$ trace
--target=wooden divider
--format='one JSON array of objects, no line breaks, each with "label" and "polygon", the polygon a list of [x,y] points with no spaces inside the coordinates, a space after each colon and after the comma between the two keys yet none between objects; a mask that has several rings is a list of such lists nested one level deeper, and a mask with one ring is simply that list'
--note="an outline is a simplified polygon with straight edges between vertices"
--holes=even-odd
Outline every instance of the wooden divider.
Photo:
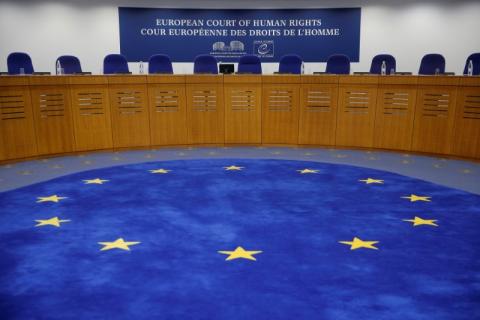
[{"label": "wooden divider", "polygon": [[43,155],[116,148],[194,144],[289,144],[366,147],[396,150],[408,150],[476,158],[480,158],[480,77],[424,76],[253,75],[123,75],[85,76],[0,76],[0,161]]},{"label": "wooden divider", "polygon": [[298,144],[335,145],[335,137],[337,116],[338,94],[338,76],[334,75],[324,75],[320,76],[310,75],[301,76],[300,105],[299,134]]},{"label": "wooden divider", "polygon": [[373,141],[378,80],[378,76],[341,76],[339,79],[339,95],[336,136],[336,145],[343,146],[372,147]]},{"label": "wooden divider", "polygon": [[34,124],[28,78],[24,76],[10,76],[8,77],[0,77],[0,160],[21,158],[33,156],[37,154],[37,145],[36,145]]},{"label": "wooden divider", "polygon": [[263,106],[262,119],[262,142],[276,144],[298,144],[299,109],[300,95],[300,85],[301,81],[299,75],[266,75],[262,77],[262,102]]},{"label": "wooden divider", "polygon": [[261,85],[262,77],[259,75],[224,75],[224,82],[225,112],[225,143],[233,143],[256,144],[262,143],[261,142],[262,84]]},{"label": "wooden divider", "polygon": [[202,143],[207,144],[213,144],[224,143],[224,110],[223,87],[223,75],[186,75],[187,112],[188,142],[192,144]]},{"label": "wooden divider", "polygon": [[185,75],[152,75],[147,77],[148,85],[149,106],[150,118],[150,133],[152,145],[180,145],[188,143],[187,128],[187,111],[186,102],[185,79]]},{"label": "wooden divider", "polygon": [[374,137],[374,147],[378,148],[398,150],[411,150],[412,138],[417,90],[417,81],[418,77],[414,76],[396,77],[384,76],[379,78],[379,84],[377,96]]},{"label": "wooden divider", "polygon": [[416,151],[449,154],[451,149],[453,134],[453,128],[455,117],[456,91],[459,81],[459,77],[443,77],[421,76],[418,79],[418,86],[416,107],[413,137],[412,150]]},{"label": "wooden divider", "polygon": [[109,102],[108,81],[106,77],[102,76],[71,76],[69,79],[74,128],[75,144],[75,150],[80,151],[106,149],[113,147],[111,122],[111,115]]},{"label": "wooden divider", "polygon": [[112,123],[113,143],[114,147],[125,147],[146,146],[150,145],[150,131],[148,101],[148,96],[145,76],[130,75],[130,76],[119,75],[117,76],[108,76],[110,105],[112,116]]},{"label": "wooden divider", "polygon": [[460,85],[457,92],[457,101],[454,132],[453,137],[453,144],[452,153],[456,155],[469,157],[480,158],[480,77],[460,78]]}]

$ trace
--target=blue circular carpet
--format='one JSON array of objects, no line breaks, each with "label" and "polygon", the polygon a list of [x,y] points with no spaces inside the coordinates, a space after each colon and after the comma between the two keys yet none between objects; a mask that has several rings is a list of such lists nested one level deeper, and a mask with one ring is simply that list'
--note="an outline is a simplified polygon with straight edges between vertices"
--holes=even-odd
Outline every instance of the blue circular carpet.
[{"label": "blue circular carpet", "polygon": [[216,159],[157,162],[113,167],[74,174],[0,194],[0,319],[11,319],[356,319],[447,320],[480,318],[480,196],[387,172],[350,166],[297,161],[269,160]]}]

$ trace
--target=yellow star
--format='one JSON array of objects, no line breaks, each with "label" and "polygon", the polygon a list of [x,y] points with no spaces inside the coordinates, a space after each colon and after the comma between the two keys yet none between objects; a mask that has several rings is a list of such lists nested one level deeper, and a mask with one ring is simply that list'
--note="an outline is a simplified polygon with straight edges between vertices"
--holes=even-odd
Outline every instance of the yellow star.
[{"label": "yellow star", "polygon": [[34,226],[36,227],[50,225],[57,227],[60,227],[60,224],[66,222],[70,222],[70,220],[61,220],[57,217],[55,217],[50,219],[44,220],[35,220],[38,224]]},{"label": "yellow star", "polygon": [[245,167],[234,166],[236,165],[230,165],[232,166],[225,167],[223,168],[227,171],[239,171],[243,169]]},{"label": "yellow star", "polygon": [[171,171],[172,170],[160,169],[153,169],[155,170],[150,170],[150,172],[155,174],[159,173],[161,174],[165,174]]},{"label": "yellow star", "polygon": [[367,178],[367,179],[360,180],[358,181],[365,182],[367,184],[383,184],[384,180],[380,180],[371,178]]},{"label": "yellow star", "polygon": [[400,198],[409,199],[411,203],[412,202],[421,201],[430,202],[430,198],[432,197],[424,196],[418,196],[414,194],[412,194],[409,196],[402,197]]},{"label": "yellow star", "polygon": [[438,220],[433,220],[423,219],[419,217],[415,216],[415,218],[413,219],[405,219],[402,221],[412,222],[414,227],[416,226],[423,225],[429,225],[437,227],[439,226],[435,223]]},{"label": "yellow star", "polygon": [[307,169],[300,170],[296,170],[302,174],[317,173],[318,173],[319,170],[311,169],[305,168]]},{"label": "yellow star", "polygon": [[379,249],[373,245],[380,242],[378,241],[364,241],[356,237],[354,237],[353,241],[340,241],[338,242],[344,244],[352,246],[351,247],[350,250],[355,250],[361,248],[373,249],[377,250]]},{"label": "yellow star", "polygon": [[218,253],[229,255],[226,259],[226,261],[242,258],[245,259],[256,261],[255,257],[252,256],[256,254],[262,253],[262,251],[247,251],[243,248],[239,246],[233,251],[218,251]]},{"label": "yellow star", "polygon": [[84,184],[104,184],[102,183],[106,182],[110,180],[105,180],[98,178],[95,179],[86,180],[82,180],[86,183]]},{"label": "yellow star", "polygon": [[114,249],[120,249],[128,251],[130,251],[130,250],[129,246],[134,245],[141,243],[142,242],[125,242],[123,238],[119,238],[113,242],[98,242],[98,244],[100,244],[104,246],[104,247],[101,248],[100,251],[104,251]]},{"label": "yellow star", "polygon": [[51,195],[53,196],[43,197],[37,197],[37,203],[46,202],[54,202],[58,203],[60,200],[68,198],[66,197],[60,197],[56,195]]}]

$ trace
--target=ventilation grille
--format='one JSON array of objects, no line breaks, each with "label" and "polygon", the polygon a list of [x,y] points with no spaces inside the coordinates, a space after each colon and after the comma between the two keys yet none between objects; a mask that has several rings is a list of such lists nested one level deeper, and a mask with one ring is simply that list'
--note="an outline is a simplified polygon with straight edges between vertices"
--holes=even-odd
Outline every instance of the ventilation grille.
[{"label": "ventilation grille", "polygon": [[1,120],[25,119],[25,99],[23,95],[0,95]]},{"label": "ventilation grille", "polygon": [[196,90],[194,91],[193,92],[193,110],[196,111],[203,112],[216,111],[217,109],[217,95],[216,90]]},{"label": "ventilation grille", "polygon": [[142,112],[142,93],[138,91],[116,91],[116,101],[119,113],[122,115],[134,115]]},{"label": "ventilation grille", "polygon": [[155,95],[155,111],[158,112],[178,112],[179,110],[179,95],[177,91],[175,90],[167,90],[163,91],[157,91]]},{"label": "ventilation grille", "polygon": [[39,94],[39,98],[40,116],[41,118],[56,117],[65,115],[65,97],[63,93],[45,93]]},{"label": "ventilation grille", "polygon": [[307,98],[307,112],[330,112],[331,110],[331,96],[330,92],[316,91],[308,91]]},{"label": "ventilation grille", "polygon": [[370,101],[369,93],[365,91],[347,91],[346,94],[345,108],[344,112],[348,113],[357,114],[368,114],[368,110]]},{"label": "ventilation grille", "polygon": [[480,95],[466,95],[464,98],[464,103],[463,118],[480,120]]},{"label": "ventilation grille", "polygon": [[383,98],[384,99],[383,104],[383,114],[388,115],[400,116],[404,116],[408,114],[408,112],[410,97],[409,93],[393,92],[385,92]]},{"label": "ventilation grille", "polygon": [[255,91],[249,90],[232,90],[231,101],[231,105],[232,111],[237,111],[241,112],[248,111],[254,111],[256,107],[255,101],[256,99]]},{"label": "ventilation grille", "polygon": [[103,115],[105,112],[103,104],[104,98],[103,94],[99,92],[82,92],[76,94],[76,103],[80,111],[80,116],[88,116]]},{"label": "ventilation grille", "polygon": [[289,90],[271,90],[268,99],[268,110],[274,112],[288,112],[292,111],[293,107],[293,91]]},{"label": "ventilation grille", "polygon": [[450,94],[446,93],[427,93],[424,97],[422,112],[422,116],[435,117],[448,117],[448,112],[450,100]]}]

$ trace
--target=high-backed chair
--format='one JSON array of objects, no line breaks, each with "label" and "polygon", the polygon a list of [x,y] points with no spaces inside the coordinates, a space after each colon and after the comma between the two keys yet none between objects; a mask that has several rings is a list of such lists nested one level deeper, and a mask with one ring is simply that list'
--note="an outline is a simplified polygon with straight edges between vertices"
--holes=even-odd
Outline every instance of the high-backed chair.
[{"label": "high-backed chair", "polygon": [[419,75],[433,75],[437,73],[441,74],[445,72],[445,59],[442,55],[438,54],[426,54],[422,59],[420,65],[419,71]]},{"label": "high-backed chair", "polygon": [[468,66],[470,61],[472,61],[473,67],[473,75],[480,75],[480,53],[473,53],[467,58],[463,74],[466,75],[468,74]]},{"label": "high-backed chair", "polygon": [[258,56],[254,55],[243,55],[239,60],[238,68],[238,72],[239,74],[243,73],[256,74],[262,74],[262,70],[260,58]]},{"label": "high-backed chair", "polygon": [[57,58],[55,66],[57,66],[57,63],[59,63],[61,68],[63,68],[64,75],[65,74],[70,74],[81,73],[82,71],[80,61],[77,57],[69,55],[64,55]]},{"label": "high-backed chair", "polygon": [[215,57],[210,55],[198,55],[194,60],[194,73],[197,74],[218,74],[218,70],[217,61]]},{"label": "high-backed chair", "polygon": [[171,60],[169,56],[168,55],[160,54],[155,54],[157,55],[152,55],[149,59],[148,72],[151,74],[159,73],[164,74],[173,74],[173,69]]},{"label": "high-backed chair", "polygon": [[386,68],[386,74],[391,74],[392,69],[394,72],[396,69],[396,60],[392,55],[386,54],[380,54],[375,56],[372,60],[370,71],[370,73],[375,74],[381,74],[381,71],[382,63],[385,62]]},{"label": "high-backed chair", "polygon": [[7,61],[8,73],[12,75],[16,74],[20,74],[21,68],[23,68],[24,75],[25,74],[33,74],[34,70],[31,58],[30,57],[27,53],[19,52],[14,52],[10,54],[9,54],[7,58]]},{"label": "high-backed chair", "polygon": [[128,64],[126,59],[123,55],[119,54],[110,54],[104,57],[104,74],[116,74],[129,73],[129,71]]},{"label": "high-backed chair", "polygon": [[334,54],[329,57],[327,61],[326,72],[326,73],[337,74],[350,74],[350,60],[348,56],[341,54]]},{"label": "high-backed chair", "polygon": [[283,74],[301,74],[302,72],[302,67],[303,61],[301,57],[297,55],[293,54],[288,54],[290,55],[285,55],[280,59],[279,64],[279,69],[278,73]]}]

